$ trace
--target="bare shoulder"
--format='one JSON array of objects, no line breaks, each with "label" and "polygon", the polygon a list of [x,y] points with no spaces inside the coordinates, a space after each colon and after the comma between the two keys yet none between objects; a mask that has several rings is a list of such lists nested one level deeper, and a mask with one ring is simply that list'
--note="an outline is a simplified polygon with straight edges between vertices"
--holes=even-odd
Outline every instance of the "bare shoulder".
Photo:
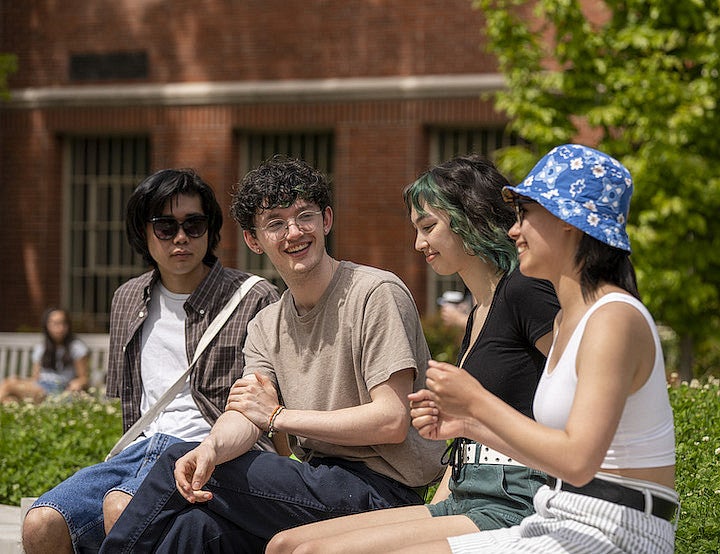
[{"label": "bare shoulder", "polygon": [[622,301],[613,301],[600,306],[588,319],[584,336],[592,337],[595,344],[612,344],[616,345],[627,344],[639,349],[644,345],[650,346],[654,345],[653,334],[650,323],[637,305]]}]

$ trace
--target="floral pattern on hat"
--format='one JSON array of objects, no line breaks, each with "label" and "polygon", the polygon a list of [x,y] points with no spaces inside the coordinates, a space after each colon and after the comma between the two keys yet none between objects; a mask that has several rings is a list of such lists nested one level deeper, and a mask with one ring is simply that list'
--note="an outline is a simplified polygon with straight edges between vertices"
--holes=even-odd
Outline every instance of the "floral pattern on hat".
[{"label": "floral pattern on hat", "polygon": [[578,144],[566,144],[553,149],[541,159],[519,185],[504,187],[510,192],[536,201],[558,218],[574,226],[589,235],[611,246],[630,252],[630,245],[626,230],[626,225],[633,188],[633,183],[629,172],[619,161],[600,151]]}]

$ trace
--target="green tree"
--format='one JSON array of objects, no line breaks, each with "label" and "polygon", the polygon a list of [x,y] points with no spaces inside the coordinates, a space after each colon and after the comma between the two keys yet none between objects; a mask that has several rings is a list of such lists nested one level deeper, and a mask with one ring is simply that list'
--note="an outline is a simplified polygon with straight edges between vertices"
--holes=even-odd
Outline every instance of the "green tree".
[{"label": "green tree", "polygon": [[679,336],[679,370],[683,379],[690,378],[697,359],[696,374],[709,370],[706,364],[718,361],[720,314],[720,142],[716,137],[720,122],[717,103],[720,98],[720,11],[716,0],[688,0],[680,3],[663,0],[607,0],[603,2],[578,2],[574,0],[475,0],[474,4],[486,15],[486,47],[495,54],[508,87],[497,95],[497,106],[509,116],[512,128],[533,145],[534,151],[515,146],[502,152],[498,163],[516,179],[529,170],[540,154],[561,143],[577,140],[594,145],[621,160],[632,173],[636,186],[630,215],[629,230],[641,294],[658,321],[670,327]]}]

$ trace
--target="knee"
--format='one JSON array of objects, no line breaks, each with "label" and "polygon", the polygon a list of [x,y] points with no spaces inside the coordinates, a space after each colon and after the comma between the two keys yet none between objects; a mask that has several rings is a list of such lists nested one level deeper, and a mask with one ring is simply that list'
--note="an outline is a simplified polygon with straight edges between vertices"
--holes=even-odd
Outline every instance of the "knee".
[{"label": "knee", "polygon": [[29,554],[36,552],[67,552],[71,543],[68,528],[64,518],[58,511],[49,507],[38,507],[32,509],[27,513],[22,526],[22,540],[25,551]]},{"label": "knee", "polygon": [[318,554],[326,551],[322,540],[309,540],[298,544],[297,538],[292,529],[278,533],[272,537],[265,550],[265,554]]},{"label": "knee", "polygon": [[103,501],[103,515],[105,532],[107,535],[132,498],[132,496],[126,493],[119,491],[112,491],[107,494]]},{"label": "knee", "polygon": [[321,554],[328,551],[322,541],[323,540],[313,540],[311,541],[305,542],[294,547],[292,551],[291,550],[292,554]]},{"label": "knee", "polygon": [[286,554],[292,552],[292,543],[295,542],[291,540],[289,531],[281,531],[273,536],[269,542],[265,550],[266,554]]}]

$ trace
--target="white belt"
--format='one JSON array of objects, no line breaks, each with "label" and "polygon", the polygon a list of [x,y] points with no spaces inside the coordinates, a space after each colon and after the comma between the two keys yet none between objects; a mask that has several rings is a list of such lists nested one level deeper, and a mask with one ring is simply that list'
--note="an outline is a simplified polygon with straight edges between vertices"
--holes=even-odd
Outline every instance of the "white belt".
[{"label": "white belt", "polygon": [[499,465],[508,465],[525,467],[523,464],[512,459],[506,455],[498,451],[481,444],[472,442],[463,444],[460,453],[463,463]]}]

